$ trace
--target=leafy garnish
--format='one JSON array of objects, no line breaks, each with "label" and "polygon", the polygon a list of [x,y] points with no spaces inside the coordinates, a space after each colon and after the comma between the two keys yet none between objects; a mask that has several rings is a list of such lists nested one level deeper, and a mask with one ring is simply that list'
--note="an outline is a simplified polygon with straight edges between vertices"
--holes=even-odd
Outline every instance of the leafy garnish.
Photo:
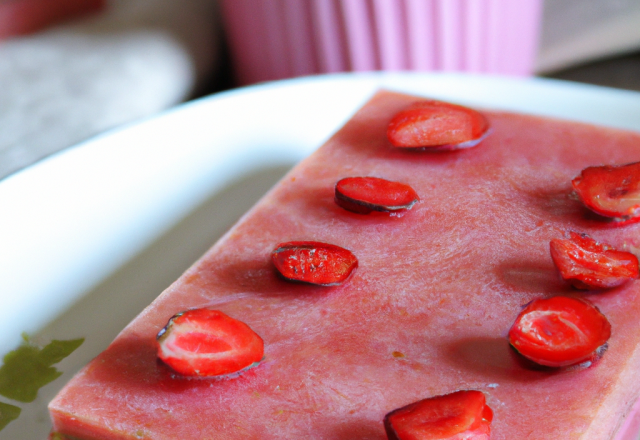
[{"label": "leafy garnish", "polygon": [[6,403],[0,402],[0,430],[1,430],[12,421],[18,418],[21,412],[21,408]]},{"label": "leafy garnish", "polygon": [[54,340],[42,348],[32,343],[25,337],[25,341],[21,346],[5,355],[3,359],[4,363],[0,369],[0,395],[21,402],[31,402],[36,399],[38,390],[59,377],[62,373],[52,366],[67,357],[83,343],[84,338],[66,341]]}]

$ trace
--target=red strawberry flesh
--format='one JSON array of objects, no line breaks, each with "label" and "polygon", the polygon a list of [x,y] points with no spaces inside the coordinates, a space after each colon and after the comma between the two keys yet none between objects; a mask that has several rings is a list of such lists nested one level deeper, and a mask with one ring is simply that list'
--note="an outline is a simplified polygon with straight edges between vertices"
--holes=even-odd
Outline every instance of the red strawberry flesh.
[{"label": "red strawberry flesh", "polygon": [[335,245],[325,243],[309,241],[296,241],[279,244],[272,253],[272,260],[279,273],[288,280],[327,286],[338,285],[347,280],[358,264],[357,258],[348,250]]},{"label": "red strawberry flesh", "polygon": [[472,147],[482,140],[489,130],[488,121],[482,113],[466,107],[434,100],[423,100],[415,103],[399,112],[394,116],[389,125],[387,135],[392,145],[403,148],[455,149]]},{"label": "red strawberry flesh", "polygon": [[568,239],[555,239],[550,242],[551,256],[563,279],[568,280],[575,288],[589,290],[608,289],[616,287],[638,278],[638,258],[633,254],[628,252],[615,250],[610,246],[599,243],[585,234],[581,234],[571,231]]},{"label": "red strawberry flesh", "polygon": [[546,299],[539,299],[532,302],[519,314],[509,332],[509,342],[521,355],[538,364],[550,367],[564,367],[579,364],[596,356],[599,348],[606,344],[611,334],[611,325],[607,319],[595,306],[584,300],[568,297],[558,296]]},{"label": "red strawberry flesh", "polygon": [[491,408],[487,406],[485,396],[481,391],[467,390],[421,400],[395,410],[385,416],[384,423],[387,434],[389,440],[489,440],[490,426],[493,416]]},{"label": "red strawberry flesh", "polygon": [[335,202],[340,206],[350,211],[366,214],[372,211],[389,212],[393,212],[407,210],[412,208],[419,198],[415,191],[408,185],[399,182],[395,182],[375,177],[350,177],[339,180],[335,187]]},{"label": "red strawberry flesh", "polygon": [[640,213],[640,162],[630,163],[630,164],[617,166],[611,165],[586,167],[572,182],[574,189],[587,208],[603,216],[612,218],[621,222],[638,221]]},{"label": "red strawberry flesh", "polygon": [[170,319],[167,325],[158,333],[158,357],[175,371],[185,376],[215,377],[229,375],[257,365],[262,360],[264,353],[264,344],[262,340],[249,326],[218,311],[206,309],[195,309],[179,313]]}]

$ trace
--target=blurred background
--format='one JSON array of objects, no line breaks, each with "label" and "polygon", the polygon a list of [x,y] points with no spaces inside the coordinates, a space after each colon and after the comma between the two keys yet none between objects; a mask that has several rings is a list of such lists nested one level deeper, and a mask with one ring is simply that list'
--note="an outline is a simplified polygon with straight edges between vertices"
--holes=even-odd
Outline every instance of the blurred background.
[{"label": "blurred background", "polygon": [[231,88],[259,82],[320,73],[348,71],[391,70],[452,71],[522,76],[535,75],[640,91],[640,2],[636,0],[335,0],[89,0],[0,0],[0,179],[7,176],[55,152],[111,128],[140,119],[189,100]]}]

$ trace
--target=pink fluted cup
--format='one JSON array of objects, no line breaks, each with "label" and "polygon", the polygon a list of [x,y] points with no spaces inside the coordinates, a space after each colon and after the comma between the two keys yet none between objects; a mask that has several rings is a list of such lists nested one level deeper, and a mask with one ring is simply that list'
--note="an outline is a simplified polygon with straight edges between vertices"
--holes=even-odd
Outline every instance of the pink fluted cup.
[{"label": "pink fluted cup", "polygon": [[243,84],[321,73],[380,70],[453,71],[515,75],[528,75],[532,73],[536,54],[543,0],[222,0],[222,13],[238,83]]}]

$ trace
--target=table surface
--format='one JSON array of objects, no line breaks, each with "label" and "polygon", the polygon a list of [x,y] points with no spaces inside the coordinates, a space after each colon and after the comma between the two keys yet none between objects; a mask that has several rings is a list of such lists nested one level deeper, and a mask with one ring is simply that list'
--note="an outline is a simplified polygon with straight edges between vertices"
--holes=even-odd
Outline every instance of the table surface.
[{"label": "table surface", "polygon": [[610,87],[640,91],[640,52],[636,52],[628,54],[594,62],[551,73],[543,76],[545,77],[592,84]]}]

